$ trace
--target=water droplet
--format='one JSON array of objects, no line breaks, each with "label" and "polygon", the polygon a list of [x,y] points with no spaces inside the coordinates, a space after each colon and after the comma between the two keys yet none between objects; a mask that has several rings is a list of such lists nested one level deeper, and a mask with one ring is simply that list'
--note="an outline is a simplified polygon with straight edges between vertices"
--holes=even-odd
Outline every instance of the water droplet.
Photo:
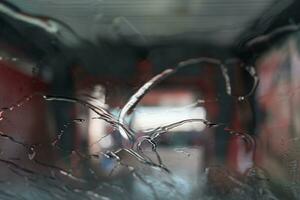
[{"label": "water droplet", "polygon": [[78,124],[85,122],[85,119],[76,119],[72,120],[76,123],[80,123]]},{"label": "water droplet", "polygon": [[245,97],[243,96],[239,96],[238,99],[238,101],[244,101],[245,99]]},{"label": "water droplet", "polygon": [[38,68],[37,67],[33,67],[32,70],[32,75],[37,75],[38,73]]},{"label": "water droplet", "polygon": [[32,160],[35,158],[36,154],[34,147],[30,147],[28,153],[28,157],[31,161]]},{"label": "water droplet", "polygon": [[58,140],[56,140],[58,139],[54,140],[51,144],[53,147],[57,145]]},{"label": "water droplet", "polygon": [[0,111],[0,121],[4,119],[3,115],[4,111]]}]

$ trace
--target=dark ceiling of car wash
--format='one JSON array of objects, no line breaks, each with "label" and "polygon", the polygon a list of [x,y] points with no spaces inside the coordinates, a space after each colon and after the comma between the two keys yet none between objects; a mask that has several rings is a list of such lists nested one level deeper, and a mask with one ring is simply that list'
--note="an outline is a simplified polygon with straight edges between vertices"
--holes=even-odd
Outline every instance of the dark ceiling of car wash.
[{"label": "dark ceiling of car wash", "polygon": [[[265,15],[265,19],[279,13],[289,5],[290,1],[278,1],[276,5],[274,0],[248,0],[246,1],[234,0],[225,1],[221,0],[156,0],[149,1],[145,0],[114,0],[110,1],[100,0],[62,0],[58,1],[54,0],[31,0],[29,5],[26,1],[12,0],[10,2],[22,9],[23,11],[39,15],[50,16],[66,23],[80,35],[85,38],[94,41],[100,36],[104,38],[115,39],[119,37],[126,37],[135,36],[135,42],[143,42],[143,40],[152,40],[156,38],[169,38],[191,40],[195,41],[216,42],[220,44],[232,44],[237,37],[246,29],[251,26],[258,16]],[[269,8],[273,6],[272,12],[268,12]]]},{"label": "dark ceiling of car wash", "polygon": [[[159,72],[167,66],[173,65],[183,59],[201,56],[210,56],[222,59],[230,57],[250,58],[248,54],[243,55],[244,51],[239,49],[239,44],[258,35],[264,34],[273,24],[274,18],[292,5],[293,1],[257,0],[242,1],[238,0],[223,1],[219,0],[176,0],[172,1],[166,0],[156,0],[152,1],[140,0],[114,0],[110,1],[100,0],[63,0],[59,1],[53,0],[31,0],[29,4],[25,1],[12,0],[8,3],[15,6],[23,12],[35,16],[53,19],[60,25],[59,35],[55,38],[50,34],[36,34],[36,27],[29,28],[23,23],[15,23],[18,19],[11,17],[7,20],[19,34],[23,34],[27,41],[34,43],[38,50],[32,53],[38,55],[45,51],[48,56],[56,53],[58,48],[63,53],[62,57],[68,62],[68,58],[74,62],[74,57],[91,73],[95,74],[106,73],[114,75],[131,74],[135,70],[132,66],[147,56],[154,65],[154,71]],[[61,45],[72,46],[78,44],[78,37],[82,42],[77,47],[74,55],[72,50],[67,50]],[[294,19],[282,19],[285,25],[288,20],[291,24]],[[99,58],[104,69],[98,66]],[[48,60],[44,61],[49,64]],[[55,42],[58,38],[59,42]],[[52,54],[48,52],[52,50]]]}]

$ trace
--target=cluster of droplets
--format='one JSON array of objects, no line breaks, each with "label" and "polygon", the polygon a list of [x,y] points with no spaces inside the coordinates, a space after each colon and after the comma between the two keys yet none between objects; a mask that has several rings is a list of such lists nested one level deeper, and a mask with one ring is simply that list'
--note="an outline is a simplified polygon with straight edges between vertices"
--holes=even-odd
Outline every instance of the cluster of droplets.
[{"label": "cluster of droplets", "polygon": [[[137,136],[134,131],[126,123],[125,118],[129,113],[134,112],[135,108],[145,95],[157,84],[184,68],[195,65],[210,64],[219,68],[225,83],[226,94],[231,97],[239,101],[246,101],[249,97],[253,95],[258,84],[259,80],[254,66],[242,64],[238,59],[232,59],[223,61],[213,58],[201,57],[183,61],[173,68],[169,68],[158,74],[141,86],[130,98],[121,110],[118,118],[114,117],[110,112],[100,106],[95,106],[92,104],[79,99],[61,96],[54,96],[37,93],[27,96],[23,99],[10,107],[0,109],[0,121],[5,119],[5,113],[13,111],[35,97],[39,97],[47,101],[61,101],[79,104],[96,113],[99,116],[93,119],[105,120],[109,125],[118,130],[118,132],[127,145],[113,151],[108,151],[90,155],[81,153],[77,150],[73,150],[67,153],[75,154],[81,159],[85,160],[94,159],[98,159],[102,156],[117,161],[117,166],[112,169],[110,175],[112,175],[115,169],[119,166],[125,167],[133,176],[149,187],[153,192],[153,198],[159,199],[152,184],[147,181],[133,166],[123,162],[121,154],[126,154],[134,158],[140,163],[153,168],[160,169],[168,174],[171,173],[164,163],[157,149],[157,141],[162,135],[167,134],[170,130],[187,123],[198,122],[203,124],[208,128],[223,127],[223,130],[229,134],[242,138],[248,144],[251,146],[254,153],[256,144],[255,139],[248,134],[233,130],[223,123],[217,123],[208,121],[204,119],[187,119],[163,126],[155,127],[151,130],[146,132],[141,136]],[[238,96],[233,96],[227,65],[233,62],[237,62],[252,78],[253,82],[251,89],[246,94]],[[74,176],[70,170],[66,170],[60,167],[41,162],[37,158],[37,149],[46,144],[28,144],[18,140],[9,135],[0,132],[0,137],[5,138],[16,144],[23,146],[26,150],[28,154],[28,159],[38,164],[48,168],[66,177],[79,182],[84,183],[89,182],[83,178]],[[267,35],[261,36],[250,41],[245,46],[252,47],[258,44],[269,40],[285,31],[294,31],[298,30],[298,26],[293,26],[274,31]],[[53,175],[49,176],[38,173],[30,169],[25,168],[12,161],[0,158],[0,162],[5,163],[9,166],[13,167],[27,174],[41,176],[48,180],[53,179]],[[70,122],[66,123],[63,128],[51,141],[52,147],[59,148],[57,144],[61,139],[67,128],[74,123],[83,123],[85,119],[75,119]],[[248,181],[255,177],[261,180],[261,176],[257,176],[257,171],[262,171],[254,165],[253,167],[247,170]],[[146,155],[142,146],[145,143],[149,145],[156,158],[155,161]],[[209,100],[199,100],[186,107],[195,107],[206,103],[215,102],[219,102],[218,98]],[[246,183],[238,180],[229,174],[225,175],[233,182],[243,188],[249,187]],[[95,176],[95,180],[101,179],[93,169],[89,168],[89,172]],[[189,158],[190,154],[180,148],[175,151],[186,154]],[[97,197],[96,193],[88,191],[89,195]],[[107,134],[96,141],[99,142],[110,134]],[[271,196],[270,191],[267,189],[263,191]],[[12,61],[17,61],[13,58]],[[4,58],[0,57],[0,60]]]},{"label": "cluster of droplets", "polygon": [[[175,68],[166,69],[161,73],[155,76],[147,82],[135,93],[131,97],[121,110],[119,117],[117,119],[108,111],[104,108],[100,107],[79,99],[67,97],[46,95],[38,93],[36,93],[26,97],[19,102],[11,106],[1,110],[1,120],[5,117],[5,112],[11,112],[15,109],[21,106],[35,97],[40,97],[47,101],[61,101],[79,104],[95,112],[99,116],[94,119],[100,119],[105,121],[113,127],[118,129],[121,137],[128,145],[120,148],[114,151],[98,152],[100,154],[86,155],[76,150],[68,153],[74,153],[82,159],[87,159],[95,158],[100,159],[101,155],[116,161],[120,167],[121,166],[126,167],[133,176],[148,186],[153,192],[155,199],[159,199],[155,193],[153,186],[145,180],[141,174],[132,166],[126,163],[122,162],[120,155],[125,153],[134,158],[141,164],[162,170],[167,173],[171,173],[169,169],[165,166],[161,157],[157,150],[157,139],[171,130],[186,123],[197,122],[204,124],[208,128],[213,128],[223,126],[225,131],[234,135],[239,136],[252,145],[253,149],[255,148],[255,141],[251,136],[245,133],[241,133],[230,129],[223,123],[216,123],[210,122],[204,119],[187,119],[163,126],[155,127],[151,130],[147,132],[142,136],[136,136],[134,132],[125,122],[125,118],[128,113],[132,112],[137,105],[146,94],[157,84],[183,68],[196,64],[208,63],[210,64],[219,66],[223,75],[225,82],[227,94],[241,101],[252,95],[258,83],[258,79],[254,67],[247,67],[243,68],[254,78],[254,83],[250,92],[243,96],[234,97],[231,92],[230,79],[224,63],[216,59],[203,57],[203,58],[190,59],[179,63]],[[50,168],[57,171],[61,174],[76,181],[85,182],[84,179],[73,176],[71,171],[65,170],[59,167],[47,164],[40,161],[36,158],[37,148],[42,146],[45,144],[27,144],[16,140],[12,137],[2,133],[1,136],[7,138],[13,142],[21,145],[27,149],[29,159],[40,165]],[[61,139],[67,128],[74,123],[83,123],[85,119],[75,119],[67,123],[63,127],[51,142],[53,147],[58,148],[57,144]],[[154,155],[155,153],[156,161],[154,161],[145,154],[142,145],[145,143],[149,144]],[[194,103],[187,106],[197,106],[197,105],[209,102],[216,102],[219,100],[215,99],[216,100],[198,100]],[[91,168],[89,171],[95,176],[98,176]],[[107,136],[108,134],[99,139],[97,142],[99,142]],[[110,176],[117,167],[117,166],[112,169]]]}]

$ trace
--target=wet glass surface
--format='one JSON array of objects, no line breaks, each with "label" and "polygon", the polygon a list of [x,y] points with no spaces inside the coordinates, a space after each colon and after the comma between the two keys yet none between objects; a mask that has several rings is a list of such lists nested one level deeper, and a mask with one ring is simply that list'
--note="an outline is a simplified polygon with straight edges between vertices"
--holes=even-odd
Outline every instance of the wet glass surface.
[{"label": "wet glass surface", "polygon": [[35,0],[26,1],[8,0],[0,3],[0,199],[32,199],[151,200],[254,199],[300,199],[299,169],[300,101],[298,91],[300,82],[299,3],[295,1],[223,1],[219,0],[209,1],[141,1],[71,0],[67,1]]}]

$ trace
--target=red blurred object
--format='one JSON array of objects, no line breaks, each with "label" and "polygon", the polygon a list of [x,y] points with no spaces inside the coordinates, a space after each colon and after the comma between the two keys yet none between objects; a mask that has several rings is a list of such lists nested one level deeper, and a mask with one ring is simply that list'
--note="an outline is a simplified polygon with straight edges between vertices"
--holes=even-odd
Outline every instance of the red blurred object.
[{"label": "red blurred object", "polygon": [[[25,141],[35,142],[45,140],[49,134],[48,130],[46,113],[46,104],[40,96],[33,96],[30,100],[26,101],[26,98],[33,94],[47,91],[47,84],[39,79],[25,74],[17,69],[14,62],[9,62],[2,60],[4,61],[0,61],[0,108],[5,109],[2,113],[3,118],[0,122],[0,131],[9,135],[14,135]],[[18,107],[19,103],[23,104]]]}]

